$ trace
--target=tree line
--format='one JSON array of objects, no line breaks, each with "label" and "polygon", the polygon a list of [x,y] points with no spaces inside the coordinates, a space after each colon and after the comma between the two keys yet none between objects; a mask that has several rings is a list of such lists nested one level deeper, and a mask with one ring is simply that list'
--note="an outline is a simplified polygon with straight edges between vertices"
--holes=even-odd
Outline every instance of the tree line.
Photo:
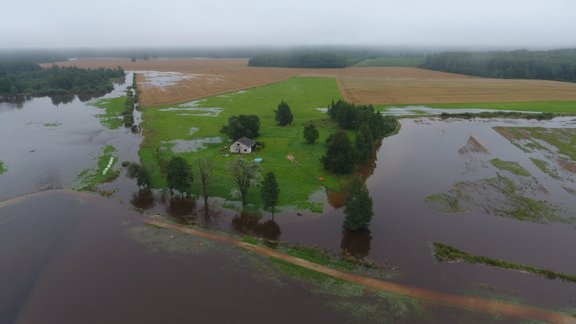
[{"label": "tree line", "polygon": [[[373,155],[377,147],[376,144],[384,137],[394,132],[398,126],[398,122],[395,117],[391,116],[384,117],[380,112],[374,110],[372,105],[356,105],[340,100],[336,102],[332,102],[328,108],[328,116],[337,123],[341,130],[329,136],[327,140],[327,151],[321,160],[325,170],[335,173],[344,174],[353,172],[358,166],[366,163]],[[355,132],[355,140],[353,143],[346,130]]]},{"label": "tree line", "polygon": [[93,94],[97,93],[102,94],[113,90],[113,85],[111,79],[124,77],[124,70],[120,67],[113,69],[97,68],[99,69],[82,69],[75,67],[61,67],[54,65],[50,68],[44,69],[37,64],[28,62],[21,62],[14,61],[10,62],[0,62],[0,95],[6,96],[29,95],[35,96],[81,94]]},{"label": "tree line", "polygon": [[427,69],[478,76],[496,78],[538,79],[576,82],[576,49],[563,49],[559,50],[537,51],[520,50],[516,51],[476,52],[445,52],[427,56],[421,67]]}]

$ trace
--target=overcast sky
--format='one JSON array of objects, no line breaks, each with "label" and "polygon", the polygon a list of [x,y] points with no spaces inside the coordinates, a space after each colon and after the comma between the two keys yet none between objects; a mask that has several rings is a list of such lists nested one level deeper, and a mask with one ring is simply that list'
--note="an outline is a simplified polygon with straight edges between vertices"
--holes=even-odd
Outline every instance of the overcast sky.
[{"label": "overcast sky", "polygon": [[444,46],[534,48],[576,47],[576,0],[315,0],[100,0],[96,1],[68,0],[2,0],[0,7],[0,48],[74,47],[150,47],[175,46],[181,47],[257,45],[372,45],[395,46]]}]

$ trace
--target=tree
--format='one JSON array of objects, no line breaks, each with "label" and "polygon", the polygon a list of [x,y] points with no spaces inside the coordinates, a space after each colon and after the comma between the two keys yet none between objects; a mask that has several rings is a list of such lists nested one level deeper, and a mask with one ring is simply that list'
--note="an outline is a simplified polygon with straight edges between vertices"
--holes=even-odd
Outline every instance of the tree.
[{"label": "tree", "polygon": [[275,112],[276,116],[275,115],[275,119],[281,127],[282,126],[291,125],[293,121],[293,115],[290,108],[288,104],[282,100],[280,104],[279,103],[278,108]]},{"label": "tree", "polygon": [[230,116],[228,124],[222,127],[221,132],[225,133],[234,141],[242,137],[253,139],[259,135],[260,121],[258,115],[241,115],[237,116]]},{"label": "tree", "polygon": [[358,153],[358,160],[360,163],[364,163],[368,161],[372,155],[374,146],[374,139],[369,127],[367,124],[362,124],[359,128],[357,134],[355,142],[355,147]]},{"label": "tree", "polygon": [[203,159],[198,160],[197,164],[198,174],[200,178],[201,189],[202,195],[204,199],[205,211],[208,212],[208,200],[210,193],[210,188],[212,184],[213,178],[214,164],[206,158],[201,158]]},{"label": "tree", "polygon": [[367,230],[373,214],[372,206],[373,202],[363,181],[358,177],[354,177],[351,181],[348,196],[345,201],[344,208],[345,219],[343,225],[344,229],[350,231],[358,231]]},{"label": "tree", "polygon": [[228,170],[231,174],[240,192],[241,199],[243,208],[247,203],[247,197],[248,191],[251,185],[259,178],[260,174],[260,165],[254,162],[249,162],[240,157],[237,157],[229,163]]},{"label": "tree", "polygon": [[179,156],[175,156],[170,159],[167,166],[167,182],[171,195],[175,189],[181,194],[186,197],[189,193],[190,187],[193,181],[193,173],[191,168],[188,162],[183,158]]},{"label": "tree", "polygon": [[149,172],[144,167],[137,163],[130,163],[127,168],[127,173],[128,177],[132,179],[136,179],[138,187],[143,187],[148,188],[150,185],[150,181],[151,183]]},{"label": "tree", "polygon": [[318,138],[319,137],[319,133],[315,126],[313,124],[309,124],[304,128],[304,132],[303,135],[307,143],[311,144],[315,142]]},{"label": "tree", "polygon": [[276,206],[278,202],[279,194],[279,189],[278,184],[276,180],[275,174],[271,172],[268,172],[265,177],[261,189],[261,196],[265,209],[270,210],[274,219],[274,211]]},{"label": "tree", "polygon": [[357,155],[356,150],[352,144],[345,131],[339,131],[329,136],[327,143],[328,146],[326,154],[321,159],[325,170],[335,173],[343,174],[352,172],[355,167]]}]

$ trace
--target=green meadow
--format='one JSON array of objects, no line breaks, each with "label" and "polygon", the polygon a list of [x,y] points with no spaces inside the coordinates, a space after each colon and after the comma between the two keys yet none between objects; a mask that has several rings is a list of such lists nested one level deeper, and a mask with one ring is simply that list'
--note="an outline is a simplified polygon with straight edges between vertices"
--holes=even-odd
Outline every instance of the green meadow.
[{"label": "green meadow", "polygon": [[[227,164],[237,156],[228,153],[229,142],[226,135],[219,131],[231,115],[256,114],[260,119],[260,137],[254,139],[265,144],[264,150],[241,156],[247,159],[262,158],[262,173],[275,172],[280,188],[280,206],[292,205],[300,209],[308,209],[319,212],[322,208],[320,204],[311,202],[309,196],[323,187],[339,190],[345,178],[328,174],[323,169],[319,159],[325,152],[325,142],[328,136],[337,130],[337,126],[327,119],[326,114],[317,108],[325,108],[334,100],[339,100],[341,96],[335,80],[330,78],[297,77],[279,83],[223,95],[210,97],[191,103],[148,108],[143,111],[143,129],[144,139],[140,152],[141,162],[151,173],[153,188],[163,188],[166,184],[161,172],[161,164],[175,154],[181,155],[192,164],[199,158],[206,158],[213,162],[215,167],[214,185],[211,195],[233,200],[240,200],[230,194],[235,187],[232,178],[226,169]],[[275,110],[282,99],[288,103],[294,116],[294,123],[290,126],[278,126],[275,120]],[[307,144],[303,137],[303,128],[309,123],[314,123],[321,135],[315,144]],[[259,188],[251,187],[247,202],[254,204],[261,202]],[[200,190],[198,181],[194,180],[193,193],[199,194]],[[179,142],[189,149],[179,149],[175,141]]]}]

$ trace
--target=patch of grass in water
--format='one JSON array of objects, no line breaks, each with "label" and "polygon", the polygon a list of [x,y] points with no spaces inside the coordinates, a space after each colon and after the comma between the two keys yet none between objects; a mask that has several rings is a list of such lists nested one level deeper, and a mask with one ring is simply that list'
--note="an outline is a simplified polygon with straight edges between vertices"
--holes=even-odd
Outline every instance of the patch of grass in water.
[{"label": "patch of grass in water", "polygon": [[117,129],[123,126],[122,113],[125,109],[125,105],[127,97],[123,95],[122,97],[107,99],[101,99],[92,104],[96,107],[104,109],[105,113],[101,114],[96,115],[100,120],[101,124],[110,129]]},{"label": "patch of grass in water", "polygon": [[0,161],[0,175],[6,172],[7,170],[7,169],[3,161]]},{"label": "patch of grass in water", "polygon": [[434,242],[433,245],[433,252],[436,259],[441,262],[465,262],[473,264],[481,264],[500,268],[532,273],[549,279],[559,279],[576,283],[576,276],[573,275],[535,267],[518,263],[514,263],[503,260],[482,256],[474,255],[457,249],[451,246],[445,244]]},{"label": "patch of grass in water", "polygon": [[464,211],[458,199],[455,197],[445,193],[440,193],[436,194],[430,195],[426,197],[426,202],[433,203],[435,204],[435,209],[445,212],[452,213],[460,212]]},{"label": "patch of grass in water", "polygon": [[44,123],[44,126],[47,127],[58,127],[62,125],[62,123],[60,122],[54,122],[50,123]]},{"label": "patch of grass in water", "polygon": [[516,175],[521,176],[525,176],[527,177],[532,175],[525,169],[516,162],[508,161],[504,161],[497,158],[496,158],[489,161],[492,165],[501,170],[509,171],[510,172]]},{"label": "patch of grass in water", "polygon": [[[120,169],[114,170],[114,166],[118,161],[116,154],[117,150],[114,146],[108,145],[103,150],[101,155],[98,159],[97,166],[93,169],[86,169],[81,171],[77,178],[80,180],[80,187],[76,190],[85,191],[94,191],[99,184],[112,181],[118,177],[120,173]],[[103,172],[108,165],[111,158],[113,159],[112,164],[107,173],[103,175]]]},{"label": "patch of grass in water", "polygon": [[304,268],[273,257],[269,257],[269,260],[280,270],[285,273],[304,281],[312,292],[319,294],[324,294],[332,296],[345,297],[363,296],[363,288],[359,286],[340,279],[329,276],[325,274]]},{"label": "patch of grass in water", "polygon": [[[427,197],[428,202],[437,203],[433,207],[440,211],[447,212],[456,212],[473,209],[483,211],[489,214],[492,213],[498,216],[513,218],[522,221],[528,221],[537,223],[556,222],[560,222],[564,223],[571,220],[565,219],[558,215],[559,210],[545,200],[537,200],[527,197],[524,192],[525,190],[518,187],[512,179],[498,174],[497,177],[490,178],[473,181],[464,181],[456,183],[449,192],[432,195]],[[522,178],[529,181],[528,186],[535,186],[534,178]]]},{"label": "patch of grass in water", "polygon": [[144,225],[137,225],[127,229],[127,233],[128,237],[146,246],[150,249],[155,252],[182,253],[183,254],[198,255],[206,253],[211,249],[215,248],[215,244],[211,241],[200,238],[192,235],[188,235],[158,227],[150,224],[146,224]]}]

